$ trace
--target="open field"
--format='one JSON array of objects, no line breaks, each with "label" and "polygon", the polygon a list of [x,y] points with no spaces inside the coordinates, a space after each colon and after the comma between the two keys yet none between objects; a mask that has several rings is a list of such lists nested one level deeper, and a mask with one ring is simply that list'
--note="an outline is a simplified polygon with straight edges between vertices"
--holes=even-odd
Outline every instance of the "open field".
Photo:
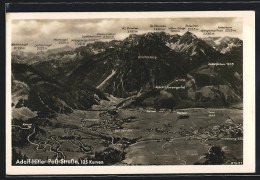
[{"label": "open field", "polygon": [[242,131],[242,110],[232,109],[188,109],[174,110],[150,111],[143,109],[120,109],[113,115],[104,110],[86,111],[76,111],[67,115],[60,115],[52,121],[60,125],[58,127],[45,129],[48,133],[46,135],[38,134],[34,140],[30,140],[36,133],[32,132],[29,138],[31,144],[22,149],[22,154],[26,154],[27,158],[47,158],[84,159],[94,157],[95,152],[102,152],[110,148],[126,153],[124,158],[120,163],[131,165],[190,165],[196,162],[205,162],[205,155],[209,150],[211,146],[220,146],[225,153],[226,157],[226,164],[233,162],[242,162],[243,158],[243,145],[242,134],[232,134],[232,132]]}]

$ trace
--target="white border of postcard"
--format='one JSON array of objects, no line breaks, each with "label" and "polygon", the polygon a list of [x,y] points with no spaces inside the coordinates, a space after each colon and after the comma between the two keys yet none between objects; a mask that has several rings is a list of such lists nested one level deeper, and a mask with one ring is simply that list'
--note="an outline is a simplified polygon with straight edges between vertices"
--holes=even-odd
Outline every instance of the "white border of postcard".
[{"label": "white border of postcard", "polygon": [[[251,173],[255,172],[255,11],[203,11],[198,12],[193,12],[91,12],[69,13],[65,12],[47,13],[7,13],[6,16],[6,175],[51,175],[82,174],[147,174],[196,173]],[[177,18],[179,17],[239,17],[243,18],[243,91],[243,124],[244,128],[243,153],[243,165],[161,165],[157,166],[153,165],[147,166],[12,166],[11,163],[11,85],[11,33],[12,25],[11,21],[15,19],[84,19],[91,18],[95,19],[102,18]]]}]

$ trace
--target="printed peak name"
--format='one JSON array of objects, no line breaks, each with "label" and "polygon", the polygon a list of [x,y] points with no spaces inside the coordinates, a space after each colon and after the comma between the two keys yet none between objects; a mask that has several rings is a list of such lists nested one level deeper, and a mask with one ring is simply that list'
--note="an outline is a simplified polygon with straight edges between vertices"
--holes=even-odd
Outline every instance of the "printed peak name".
[{"label": "printed peak name", "polygon": [[134,130],[130,129],[115,129],[115,132],[132,132]]},{"label": "printed peak name", "polygon": [[122,30],[124,30],[128,33],[138,33],[139,28],[137,27],[123,27]]},{"label": "printed peak name", "polygon": [[243,140],[243,137],[232,138],[228,137],[223,137],[225,138],[221,138],[221,140],[234,141],[238,141]]},{"label": "printed peak name", "polygon": [[72,39],[71,42],[75,42],[73,43],[77,46],[85,46],[87,41],[89,40],[86,39]]},{"label": "printed peak name", "polygon": [[189,25],[191,24],[186,24],[186,27],[198,27],[198,25],[193,25],[195,24]]},{"label": "printed peak name", "polygon": [[185,27],[169,27],[168,29],[172,32],[180,32],[186,29]]},{"label": "printed peak name", "polygon": [[163,28],[167,27],[165,26],[167,25],[162,25],[150,24],[150,27]]},{"label": "printed peak name", "polygon": [[101,36],[99,35],[82,35],[82,38],[101,38]]},{"label": "printed peak name", "polygon": [[140,28],[136,27],[124,27],[121,29],[126,30],[138,30]]},{"label": "printed peak name", "polygon": [[177,79],[174,81],[179,82],[186,82],[186,80],[184,79]]},{"label": "printed peak name", "polygon": [[82,121],[84,122],[85,121],[99,121],[99,119],[83,119]]},{"label": "printed peak name", "polygon": [[222,26],[218,26],[218,29],[232,29],[232,27]]},{"label": "printed peak name", "polygon": [[167,29],[171,29],[169,30],[174,29],[185,30],[187,28],[183,27],[170,27]]},{"label": "printed peak name", "polygon": [[162,25],[150,24],[150,28],[153,28],[154,31],[165,31],[166,25]]},{"label": "printed peak name", "polygon": [[40,42],[39,44],[35,44],[35,47],[40,47],[41,45],[41,47],[45,46],[49,46],[47,47],[52,46],[52,43],[48,44],[49,43],[43,43],[41,44]]},{"label": "printed peak name", "polygon": [[32,124],[23,123],[23,126],[32,126]]},{"label": "printed peak name", "polygon": [[202,29],[201,32],[206,33],[210,33],[223,32],[223,30],[219,29]]},{"label": "printed peak name", "polygon": [[36,44],[33,46],[37,48],[37,51],[47,50],[48,48],[48,47],[52,46],[52,43],[40,43]]},{"label": "printed peak name", "polygon": [[233,27],[222,26],[218,26],[218,30],[219,29],[223,30],[221,31],[225,30],[225,32],[236,32],[235,28],[234,30]]},{"label": "printed peak name", "polygon": [[98,33],[96,34],[102,36],[107,35],[115,35],[115,33]]},{"label": "printed peak name", "polygon": [[13,46],[14,50],[24,50],[27,45],[28,47],[28,43],[12,43],[11,46]]},{"label": "printed peak name", "polygon": [[199,31],[199,28],[188,28],[188,31]]},{"label": "printed peak name", "polygon": [[185,86],[169,87],[170,86],[157,86],[154,88],[159,89],[177,89],[175,90],[181,89],[185,89]]},{"label": "printed peak name", "polygon": [[71,42],[87,42],[87,40],[85,39],[72,39]]},{"label": "printed peak name", "polygon": [[[101,35],[82,35],[82,39],[84,39],[86,41],[98,41],[103,38]],[[83,43],[82,41],[81,43]]]},{"label": "printed peak name", "polygon": [[102,39],[115,39],[115,33],[97,33],[97,37],[98,36]]},{"label": "printed peak name", "polygon": [[59,38],[54,38],[53,41],[55,41],[59,43],[60,44],[69,44],[68,38],[61,39]]},{"label": "printed peak name", "polygon": [[186,112],[177,112],[177,114],[182,115],[184,115],[188,113]]},{"label": "printed peak name", "polygon": [[224,65],[232,66],[235,64],[233,63],[208,63],[209,66],[226,66]]},{"label": "printed peak name", "polygon": [[12,43],[11,46],[28,46],[28,43]]},{"label": "printed peak name", "polygon": [[60,39],[62,38],[55,38],[52,40],[57,41],[68,41],[68,38]]},{"label": "printed peak name", "polygon": [[138,59],[157,59],[157,57],[155,56],[138,56]]}]

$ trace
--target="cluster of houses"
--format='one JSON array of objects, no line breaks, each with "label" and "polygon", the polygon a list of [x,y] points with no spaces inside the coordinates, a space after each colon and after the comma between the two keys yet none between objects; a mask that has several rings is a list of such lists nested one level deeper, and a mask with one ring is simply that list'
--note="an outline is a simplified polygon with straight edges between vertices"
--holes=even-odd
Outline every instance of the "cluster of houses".
[{"label": "cluster of houses", "polygon": [[219,139],[225,137],[235,138],[239,138],[243,136],[243,124],[241,123],[237,123],[232,125],[228,125],[226,124],[213,126],[205,129],[193,130],[189,130],[185,129],[179,132],[180,135],[185,136],[189,138],[198,139]]},{"label": "cluster of houses", "polygon": [[237,123],[232,125],[227,124],[211,126],[206,128],[192,129],[180,128],[180,130],[175,132],[173,131],[168,130],[171,129],[170,126],[165,124],[164,127],[158,128],[160,127],[154,128],[156,129],[150,128],[146,128],[145,131],[152,132],[150,131],[155,131],[156,133],[169,134],[178,134],[183,137],[185,137],[188,139],[220,139],[224,137],[227,138],[242,138],[243,136],[243,124],[241,123]]}]

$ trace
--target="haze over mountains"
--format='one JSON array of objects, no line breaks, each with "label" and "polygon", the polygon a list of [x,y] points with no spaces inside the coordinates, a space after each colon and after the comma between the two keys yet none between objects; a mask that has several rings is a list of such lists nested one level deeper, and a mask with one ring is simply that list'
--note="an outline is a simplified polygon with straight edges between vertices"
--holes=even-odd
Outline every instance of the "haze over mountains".
[{"label": "haze over mountains", "polygon": [[[43,109],[56,113],[67,113],[75,109],[86,109],[95,104],[99,104],[100,99],[108,100],[107,96],[112,95],[116,97],[126,98],[124,102],[117,107],[133,107],[174,108],[203,107],[233,107],[242,102],[243,96],[242,88],[243,76],[242,72],[243,54],[243,41],[237,38],[223,37],[212,37],[201,39],[188,31],[183,35],[172,35],[161,32],[159,33],[148,33],[140,35],[131,35],[122,41],[114,40],[107,42],[96,42],[74,49],[68,46],[61,48],[36,53],[12,52],[12,76],[13,80],[12,93],[17,95],[22,91],[26,92],[26,96],[22,95],[18,96],[17,104],[13,104],[18,108],[27,107],[33,111],[43,111]],[[19,86],[16,84],[24,84]]]}]

